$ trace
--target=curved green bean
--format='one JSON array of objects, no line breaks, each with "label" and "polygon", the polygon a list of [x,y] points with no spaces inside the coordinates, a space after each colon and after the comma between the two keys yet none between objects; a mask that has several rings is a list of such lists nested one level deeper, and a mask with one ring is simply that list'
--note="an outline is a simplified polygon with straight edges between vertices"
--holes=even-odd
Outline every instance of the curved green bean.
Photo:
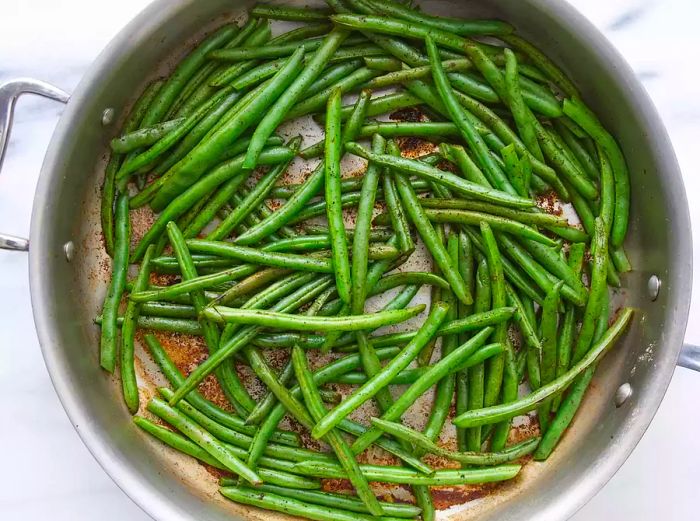
[{"label": "curved green bean", "polygon": [[112,275],[109,287],[103,305],[100,344],[100,365],[111,374],[115,370],[117,358],[117,317],[121,298],[125,288],[128,268],[131,227],[129,213],[128,195],[121,195],[117,201],[115,219],[114,254],[112,266]]},{"label": "curved green bean", "polygon": [[585,355],[582,359],[563,375],[525,397],[510,403],[467,412],[452,420],[454,424],[461,427],[469,427],[488,424],[512,418],[520,414],[533,410],[545,400],[564,390],[582,373],[590,367],[608,351],[622,334],[631,320],[634,310],[630,308],[624,308],[619,314],[616,320],[600,339]]}]

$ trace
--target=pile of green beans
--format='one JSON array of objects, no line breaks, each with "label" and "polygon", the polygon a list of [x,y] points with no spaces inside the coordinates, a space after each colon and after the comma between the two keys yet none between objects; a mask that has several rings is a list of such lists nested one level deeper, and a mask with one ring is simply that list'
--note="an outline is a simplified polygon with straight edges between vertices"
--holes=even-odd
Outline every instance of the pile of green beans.
[{"label": "pile of green beans", "polygon": [[[368,519],[436,519],[430,488],[509,481],[519,474],[525,456],[547,460],[574,419],[600,359],[613,348],[633,319],[631,308],[613,308],[612,293],[632,267],[624,249],[630,203],[630,174],[622,149],[561,69],[505,21],[461,19],[432,15],[394,0],[328,0],[328,10],[256,4],[241,27],[231,22],[212,32],[177,65],[170,76],[150,83],[125,119],[121,135],[113,136],[102,195],[101,218],[106,251],[112,258],[112,274],[100,316],[100,364],[107,372],[119,371],[125,405],[142,431],[184,454],[237,477],[222,479],[220,494],[235,502],[321,521]],[[138,389],[148,375],[139,373],[136,356],[151,356],[170,385],[149,399]],[[373,482],[410,484],[416,505],[378,501]],[[178,367],[183,339],[206,347],[207,357]],[[422,431],[405,420],[415,402],[433,400]],[[512,420],[519,415],[531,415],[540,433],[522,441]],[[355,490],[355,496],[321,491],[325,479],[346,479]],[[318,128],[321,140],[290,135],[291,119]],[[456,451],[435,443],[448,421],[456,425]],[[371,445],[396,457],[394,466],[372,465]],[[462,469],[432,467],[424,457],[427,453],[459,463]],[[147,204],[155,216],[146,229],[130,213]],[[352,155],[367,168],[347,178],[344,157]],[[349,418],[369,402],[376,412],[362,425]],[[270,39],[278,21],[296,22],[297,28]],[[280,182],[295,169],[309,172],[299,183]],[[431,289],[430,304],[412,302],[423,289]],[[299,429],[325,444],[302,445]],[[215,386],[198,387],[211,374]],[[287,417],[292,420],[293,431],[280,424]],[[261,382],[267,393],[252,393]]]}]

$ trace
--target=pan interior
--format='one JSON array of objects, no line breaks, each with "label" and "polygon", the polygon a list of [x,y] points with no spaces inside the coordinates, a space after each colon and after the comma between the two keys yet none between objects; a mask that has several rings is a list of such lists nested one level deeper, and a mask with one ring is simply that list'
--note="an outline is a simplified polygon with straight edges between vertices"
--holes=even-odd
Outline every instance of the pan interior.
[{"label": "pan interior", "polygon": [[[213,0],[206,2],[155,2],[107,48],[76,91],[57,129],[40,177],[32,225],[31,280],[36,322],[46,361],[58,392],[75,426],[99,461],[125,491],[156,519],[230,519],[232,513],[248,519],[279,517],[227,502],[217,494],[216,480],[202,466],[153,442],[133,426],[121,399],[118,379],[106,376],[98,367],[99,331],[92,321],[101,306],[110,263],[103,251],[99,226],[99,194],[108,142],[119,130],[119,124],[102,128],[101,111],[110,106],[123,115],[148,81],[165,72],[204,34],[223,23],[240,17],[253,3]],[[598,33],[567,6],[557,1],[421,2],[426,11],[453,16],[502,18],[513,23],[523,35],[540,46],[570,74],[591,106],[620,141],[629,163],[632,179],[632,219],[626,248],[636,270],[623,278],[623,299],[639,309],[632,329],[600,366],[579,416],[553,456],[545,464],[529,463],[521,477],[492,494],[474,494],[466,505],[440,513],[460,519],[562,519],[579,507],[612,475],[633,448],[654,413],[671,376],[685,327],[689,292],[689,228],[685,196],[669,141],[645,95],[625,65]],[[153,384],[163,384],[148,356],[139,350],[142,404],[154,394]],[[613,396],[618,386],[628,381],[635,392],[623,407],[615,408]],[[658,299],[652,303],[646,294],[646,280],[654,273],[664,281]],[[77,247],[73,262],[65,262],[61,248],[71,239]],[[289,135],[302,131],[307,145],[318,140],[314,130],[291,128]],[[137,229],[148,217],[144,215],[133,220]],[[407,269],[421,269],[419,260]]]}]

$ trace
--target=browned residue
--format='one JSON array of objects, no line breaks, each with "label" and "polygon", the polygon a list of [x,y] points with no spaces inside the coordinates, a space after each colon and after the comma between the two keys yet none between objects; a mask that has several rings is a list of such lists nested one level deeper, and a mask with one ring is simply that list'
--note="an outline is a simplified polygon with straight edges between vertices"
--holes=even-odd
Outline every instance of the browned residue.
[{"label": "browned residue", "polygon": [[419,109],[415,107],[409,107],[407,108],[401,109],[391,113],[389,117],[391,120],[409,122],[419,122],[424,121],[425,117]]},{"label": "browned residue", "polygon": [[553,215],[561,216],[563,213],[563,209],[560,203],[558,195],[554,191],[550,191],[543,194],[537,195],[536,202],[537,206],[546,212]]}]

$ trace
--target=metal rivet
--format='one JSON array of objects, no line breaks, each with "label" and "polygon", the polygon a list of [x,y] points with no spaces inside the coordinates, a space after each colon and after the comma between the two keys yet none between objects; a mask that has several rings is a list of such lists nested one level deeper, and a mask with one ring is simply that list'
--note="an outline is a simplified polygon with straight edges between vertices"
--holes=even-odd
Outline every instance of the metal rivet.
[{"label": "metal rivet", "polygon": [[115,114],[115,110],[114,109],[110,107],[103,110],[101,121],[103,126],[105,126],[109,125],[113,122]]},{"label": "metal rivet", "polygon": [[65,257],[68,262],[69,262],[73,259],[74,255],[75,247],[73,241],[69,241],[64,244],[63,248]]},{"label": "metal rivet", "polygon": [[617,390],[615,394],[615,404],[618,408],[622,406],[632,394],[633,392],[631,385],[628,383],[623,383]]},{"label": "metal rivet", "polygon": [[661,280],[655,275],[653,275],[649,278],[647,287],[649,296],[653,302],[657,299],[661,286]]}]

